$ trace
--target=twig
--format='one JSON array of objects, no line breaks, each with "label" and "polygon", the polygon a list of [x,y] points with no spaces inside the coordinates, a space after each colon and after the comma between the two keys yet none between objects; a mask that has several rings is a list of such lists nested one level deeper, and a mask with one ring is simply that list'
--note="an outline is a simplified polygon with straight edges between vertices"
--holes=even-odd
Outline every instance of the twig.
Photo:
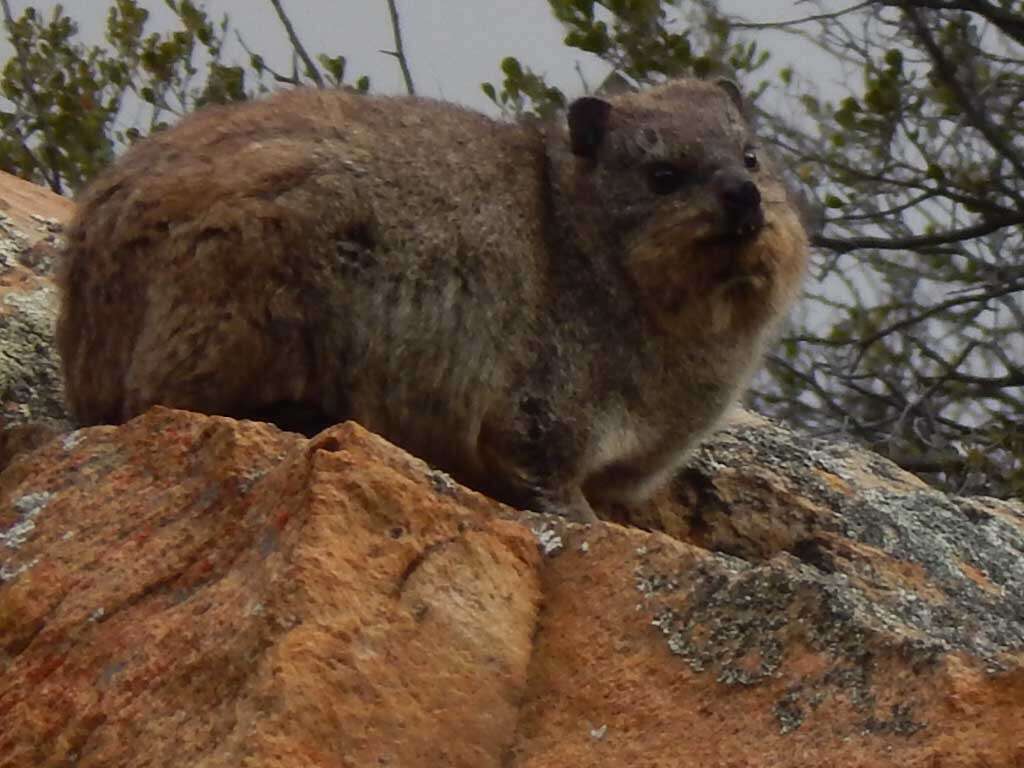
[{"label": "twig", "polygon": [[320,88],[324,88],[325,84],[318,68],[303,46],[290,20],[284,11],[281,0],[269,0],[285,29],[294,51],[301,59],[307,70],[307,74],[316,84]]},{"label": "twig", "polygon": [[1017,13],[1001,9],[984,0],[971,0],[971,2],[952,2],[948,0],[901,0],[903,1],[885,2],[888,6],[904,9],[908,7],[969,12],[976,13],[987,19],[1009,36],[1020,44],[1024,44],[1024,24]]},{"label": "twig", "polygon": [[924,391],[906,404],[896,423],[895,431],[901,430],[908,416],[930,400],[935,393],[948,381],[956,375],[957,370],[966,360],[979,342],[972,341],[966,344],[958,356],[951,362],[942,363],[947,369],[944,375],[933,380]]},{"label": "twig", "polygon": [[887,451],[887,458],[906,471],[918,474],[932,474],[942,472],[948,472],[962,469],[965,463],[964,459],[954,452],[935,451],[918,455],[900,453],[893,451]]},{"label": "twig", "polygon": [[[264,61],[262,64],[263,68],[267,71],[276,82],[293,85],[300,85],[300,80],[295,76],[290,76],[282,75],[271,67]],[[235,35],[240,45],[246,53],[252,58],[254,52],[249,48],[241,34],[236,29]]]},{"label": "twig", "polygon": [[1024,160],[1010,141],[999,134],[998,128],[991,123],[981,107],[974,101],[968,87],[959,79],[956,67],[948,58],[917,11],[906,8],[904,12],[912,25],[915,35],[929,55],[936,70],[941,77],[944,85],[953,93],[970,122],[983,136],[997,153],[1007,159],[1019,176],[1024,177]]},{"label": "twig", "polygon": [[874,0],[866,0],[836,12],[816,14],[790,20],[775,22],[747,22],[736,20],[730,20],[730,26],[735,29],[757,30],[772,29],[782,29],[786,27],[799,26],[809,22],[834,20],[848,14],[862,9],[871,5]]},{"label": "twig", "polygon": [[395,47],[395,51],[382,51],[382,53],[393,56],[397,58],[403,77],[408,95],[415,95],[415,89],[405,53],[402,37],[399,15],[397,7],[396,0],[387,0],[393,33]]},{"label": "twig", "polygon": [[843,253],[866,248],[888,250],[922,250],[927,248],[976,238],[990,234],[1000,229],[1021,224],[1021,217],[1009,217],[989,220],[976,225],[933,235],[925,235],[896,238],[865,237],[844,239],[827,237],[819,235],[812,236],[811,240],[812,244]]},{"label": "twig", "polygon": [[1008,285],[995,287],[985,291],[948,300],[931,306],[917,314],[893,323],[861,340],[859,353],[850,367],[854,371],[858,366],[869,348],[881,339],[895,332],[911,326],[948,309],[961,305],[986,301],[1004,296],[1024,289],[1024,282],[1013,282]]}]

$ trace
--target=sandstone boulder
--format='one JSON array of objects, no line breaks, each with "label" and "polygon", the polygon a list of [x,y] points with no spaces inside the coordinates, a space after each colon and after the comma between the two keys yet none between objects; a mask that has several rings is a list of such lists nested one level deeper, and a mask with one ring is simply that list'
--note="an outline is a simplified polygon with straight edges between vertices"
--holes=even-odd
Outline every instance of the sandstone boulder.
[{"label": "sandstone boulder", "polygon": [[511,510],[469,491],[354,424],[339,425],[309,441],[262,424],[156,409],[121,427],[75,431],[14,462],[0,477],[0,766],[394,766],[615,767],[1024,766],[1024,512],[1017,503],[944,497],[878,457],[844,446],[808,441],[763,420],[745,416],[707,446],[665,496],[632,521],[656,530],[606,523],[585,527]]}]

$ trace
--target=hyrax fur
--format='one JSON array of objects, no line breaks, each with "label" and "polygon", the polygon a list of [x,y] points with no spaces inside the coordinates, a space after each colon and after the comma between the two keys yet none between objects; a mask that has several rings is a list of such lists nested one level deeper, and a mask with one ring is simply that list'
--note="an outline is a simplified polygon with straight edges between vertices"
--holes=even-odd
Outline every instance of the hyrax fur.
[{"label": "hyrax fur", "polygon": [[243,418],[259,418],[308,432],[350,417],[476,487],[514,505],[593,520],[592,506],[639,502],[665,480],[738,395],[756,364],[766,337],[798,292],[806,257],[805,234],[781,184],[742,117],[734,85],[677,80],[644,93],[575,101],[562,125],[526,127],[502,123],[449,104],[418,99],[365,97],[340,91],[294,90],[246,105],[203,110],[133,148],[85,192],[67,236],[58,335],[71,411],[81,424],[122,422],[157,404]]}]

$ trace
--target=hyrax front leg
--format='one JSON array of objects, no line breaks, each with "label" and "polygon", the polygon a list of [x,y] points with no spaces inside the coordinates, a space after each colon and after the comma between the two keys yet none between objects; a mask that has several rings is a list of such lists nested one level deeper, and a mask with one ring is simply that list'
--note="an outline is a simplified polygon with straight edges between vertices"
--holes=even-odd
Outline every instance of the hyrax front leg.
[{"label": "hyrax front leg", "polygon": [[546,399],[524,395],[512,413],[503,413],[483,426],[478,445],[480,460],[497,495],[521,508],[543,513],[557,514],[575,522],[585,523],[596,522],[598,518],[583,492],[579,473],[584,442],[574,429],[572,422],[555,417],[555,410]]},{"label": "hyrax front leg", "polygon": [[535,497],[536,501],[529,508],[538,512],[561,515],[571,521],[584,524],[598,522],[599,519],[578,484],[574,484],[560,488],[540,490],[536,492]]}]

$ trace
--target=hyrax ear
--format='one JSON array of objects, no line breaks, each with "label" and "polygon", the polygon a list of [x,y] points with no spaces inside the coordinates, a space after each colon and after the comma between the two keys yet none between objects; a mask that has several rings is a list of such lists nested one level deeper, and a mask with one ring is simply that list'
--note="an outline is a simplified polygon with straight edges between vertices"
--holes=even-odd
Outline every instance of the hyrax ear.
[{"label": "hyrax ear", "polygon": [[595,158],[605,136],[612,107],[607,101],[592,97],[583,97],[573,102],[569,108],[568,119],[572,152],[577,156],[589,159]]},{"label": "hyrax ear", "polygon": [[739,85],[734,81],[728,78],[722,77],[716,80],[715,84],[727,94],[741,113],[745,112],[745,102]]}]

